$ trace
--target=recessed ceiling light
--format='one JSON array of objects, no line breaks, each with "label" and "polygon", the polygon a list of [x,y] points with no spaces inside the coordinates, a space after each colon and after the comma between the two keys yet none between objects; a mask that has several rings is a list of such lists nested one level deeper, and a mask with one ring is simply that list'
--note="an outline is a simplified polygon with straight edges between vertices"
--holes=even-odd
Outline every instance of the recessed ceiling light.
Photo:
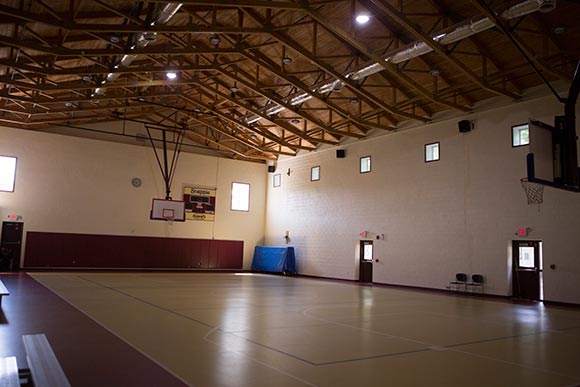
[{"label": "recessed ceiling light", "polygon": [[370,17],[368,15],[364,14],[358,14],[355,19],[357,23],[363,25],[369,22],[370,21]]},{"label": "recessed ceiling light", "polygon": [[221,42],[221,38],[217,35],[211,35],[209,39],[210,43],[214,44],[212,45],[217,45]]},{"label": "recessed ceiling light", "polygon": [[567,29],[566,28],[565,26],[557,26],[553,28],[552,31],[554,34],[559,35],[565,33]]},{"label": "recessed ceiling light", "polygon": [[167,78],[171,80],[176,79],[177,77],[177,73],[173,72],[167,72],[166,75]]},{"label": "recessed ceiling light", "polygon": [[298,119],[292,119],[290,122],[295,125],[300,123],[300,120]]}]

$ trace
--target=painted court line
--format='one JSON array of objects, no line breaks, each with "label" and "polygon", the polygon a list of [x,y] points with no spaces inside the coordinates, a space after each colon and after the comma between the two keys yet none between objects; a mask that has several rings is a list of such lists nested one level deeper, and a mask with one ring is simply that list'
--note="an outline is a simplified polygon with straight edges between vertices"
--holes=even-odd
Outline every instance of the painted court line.
[{"label": "painted court line", "polygon": [[33,276],[28,275],[48,290],[57,296],[104,329],[144,356],[148,359],[153,363],[165,370],[171,375],[188,386],[195,387],[194,385],[152,357],[147,353],[140,349],[134,346],[126,339],[110,329],[95,318],[89,314],[80,309],[75,305],[63,296],[46,286],[40,281]]}]

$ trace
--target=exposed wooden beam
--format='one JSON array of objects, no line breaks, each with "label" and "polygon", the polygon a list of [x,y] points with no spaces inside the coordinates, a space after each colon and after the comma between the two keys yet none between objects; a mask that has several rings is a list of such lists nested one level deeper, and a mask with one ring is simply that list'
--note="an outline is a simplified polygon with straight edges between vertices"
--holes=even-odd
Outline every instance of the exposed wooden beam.
[{"label": "exposed wooden beam", "polygon": [[483,89],[498,95],[507,96],[514,99],[518,99],[522,97],[518,95],[507,90],[497,88],[489,85],[464,64],[454,57],[448,54],[445,48],[436,42],[429,36],[417,28],[415,26],[408,18],[387,2],[380,2],[376,0],[370,0],[378,9],[387,14],[408,31],[421,41],[425,43],[430,47],[444,59],[452,64],[471,80],[473,82]]},{"label": "exposed wooden beam", "polygon": [[399,71],[391,64],[385,61],[381,56],[376,53],[369,52],[369,50],[354,39],[346,32],[341,29],[336,25],[330,22],[323,17],[316,11],[305,5],[303,10],[311,17],[331,33],[358,51],[365,54],[396,78],[416,90],[427,98],[436,103],[451,107],[458,110],[467,112],[471,110],[470,108],[453,102],[444,100],[434,95],[409,77],[403,74]]}]

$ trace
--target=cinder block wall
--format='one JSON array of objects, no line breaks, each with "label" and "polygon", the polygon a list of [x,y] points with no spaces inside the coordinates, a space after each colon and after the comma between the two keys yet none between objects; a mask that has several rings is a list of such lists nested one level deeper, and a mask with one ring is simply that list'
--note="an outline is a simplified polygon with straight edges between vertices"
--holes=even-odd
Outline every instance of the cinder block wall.
[{"label": "cinder block wall", "polygon": [[[514,234],[519,227],[533,228],[529,238],[543,240],[545,300],[580,303],[580,194],[545,188],[544,203],[540,208],[528,205],[519,180],[526,175],[525,157],[530,147],[511,148],[511,127],[534,118],[552,124],[554,115],[563,113],[563,108],[551,96],[526,102],[511,104],[489,111],[478,113],[346,145],[346,159],[337,159],[333,148],[279,161],[276,173],[281,173],[281,187],[272,187],[273,174],[269,175],[266,224],[266,242],[272,245],[284,244],[284,235],[288,230],[291,244],[296,248],[299,273],[346,279],[358,279],[358,248],[361,231],[367,230],[375,245],[374,282],[444,289],[456,272],[481,273],[486,277],[486,293],[511,296],[511,241],[518,238]],[[440,141],[441,161],[424,163],[424,144]],[[359,174],[359,157],[372,156],[372,173]],[[461,118],[475,121],[476,130],[459,134],[457,123]],[[321,169],[321,181],[310,182],[310,168],[319,165]],[[383,234],[385,239],[375,240],[376,236]],[[556,264],[556,270],[549,269],[550,264]]]}]

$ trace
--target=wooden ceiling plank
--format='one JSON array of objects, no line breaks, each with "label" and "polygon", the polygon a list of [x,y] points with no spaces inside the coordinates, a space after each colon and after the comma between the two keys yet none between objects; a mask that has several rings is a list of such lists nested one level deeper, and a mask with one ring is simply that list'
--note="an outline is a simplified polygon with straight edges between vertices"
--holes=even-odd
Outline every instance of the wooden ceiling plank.
[{"label": "wooden ceiling plank", "polygon": [[[472,35],[467,38],[477,49],[479,53],[483,58],[484,61],[487,58],[497,69],[501,71],[502,67],[499,62],[498,58],[494,56],[491,52],[486,46],[483,40],[476,35]],[[453,23],[459,23],[461,20],[457,17],[455,17],[451,11],[441,3],[441,0],[429,0],[433,5]],[[522,94],[522,86],[516,81],[510,81],[510,82],[514,88],[517,94]],[[468,53],[466,53],[460,53],[464,55]]]},{"label": "wooden ceiling plank", "polygon": [[553,76],[558,79],[570,80],[570,77],[566,74],[554,70],[549,66],[547,66],[544,62],[531,52],[531,49],[519,37],[515,31],[510,31],[510,29],[506,27],[505,23],[493,12],[489,8],[482,0],[470,0],[473,5],[496,25],[509,39],[512,44],[519,50],[521,50],[522,54],[531,62],[532,67],[535,65],[544,72]]},{"label": "wooden ceiling plank", "polygon": [[[272,61],[260,53],[254,52],[242,51],[241,53],[258,65],[263,67],[270,72],[281,78],[298,89],[302,92],[307,94],[314,99],[348,119],[357,125],[365,127],[365,123],[361,122],[355,117],[334,103],[316,93],[311,91],[309,87],[300,80],[286,74],[281,70],[277,69]],[[281,105],[300,115],[300,109],[295,106],[285,104]],[[392,115],[388,115],[394,124],[399,123]],[[256,79],[256,83],[260,89],[264,89],[264,85],[260,85]],[[269,98],[269,95],[264,95]],[[363,133],[366,130],[362,129]]]},{"label": "wooden ceiling plank", "polygon": [[[253,149],[257,151],[261,156],[257,157],[249,157],[251,158],[265,160],[272,159],[272,157],[265,154],[263,150],[257,149],[256,150],[252,143],[250,146],[238,140],[235,141],[235,144],[247,146],[244,150],[240,150],[234,147],[228,145],[218,139],[211,136],[200,133],[190,128],[186,133],[196,135],[204,140],[214,144],[218,146],[226,149],[231,152],[243,157],[247,157],[246,153],[249,149]],[[218,128],[201,123],[202,126],[223,134],[229,136],[227,133],[225,133]],[[165,119],[166,118],[157,113],[154,113],[154,115],[159,116]],[[168,120],[172,122],[176,122],[170,118]],[[290,153],[289,156],[294,156],[295,154]],[[275,153],[268,150],[267,153]]]},{"label": "wooden ceiling plank", "polygon": [[[394,109],[393,107],[388,105],[381,100],[362,88],[359,88],[358,85],[328,65],[322,62],[314,55],[310,53],[298,43],[285,34],[279,31],[270,31],[270,35],[281,43],[286,45],[304,57],[321,70],[344,83],[352,93],[363,99],[372,106],[378,106],[387,112],[394,115],[424,122],[428,122],[430,119]],[[259,23],[265,22],[260,16],[251,10],[244,10]]]},{"label": "wooden ceiling plank", "polygon": [[112,6],[111,6],[100,0],[91,0],[95,3],[118,16],[119,16],[136,24],[142,26],[144,23],[144,21],[137,17],[135,17],[131,15],[129,15],[124,12],[118,10]]},{"label": "wooden ceiling plank", "polygon": [[[265,152],[271,152],[271,150],[265,150],[251,142],[244,139],[236,136],[212,124],[200,119],[193,116],[188,116],[188,121],[193,121],[204,126],[222,134],[232,139],[237,143],[243,144],[246,147],[252,148],[262,153]],[[191,133],[196,133],[201,137],[214,143],[217,145],[224,145],[221,143],[214,138],[200,134],[194,131]],[[177,122],[169,117],[165,117],[158,114],[155,115],[162,117],[165,120],[181,125],[182,123]],[[276,153],[291,156],[295,156],[295,153],[285,152],[273,152],[271,153]]]},{"label": "wooden ceiling plank", "polygon": [[368,49],[360,44],[352,38],[347,33],[328,21],[316,12],[305,6],[305,11],[315,20],[336,37],[350,46],[359,52],[371,58],[374,62],[378,64],[399,80],[416,90],[427,98],[434,102],[466,112],[471,111],[471,108],[452,102],[446,101],[434,95],[409,77],[402,73],[391,64],[386,62],[382,57],[374,53],[370,53]]},{"label": "wooden ceiling plank", "polygon": [[[260,131],[254,127],[232,117],[228,117],[227,115],[216,110],[212,110],[211,107],[186,95],[182,94],[181,98],[198,107],[199,108],[204,109],[213,113],[217,116],[221,118],[245,129],[249,131],[254,132],[259,135],[268,138],[269,140],[277,142],[289,148],[293,149],[294,145],[286,142],[285,140],[275,136],[269,133],[265,133]],[[313,150],[315,147],[310,148]]]},{"label": "wooden ceiling plank", "polygon": [[[409,37],[405,39],[401,31],[396,31],[399,33],[395,33],[392,28],[392,22],[388,20],[378,7],[372,2],[368,0],[361,0],[361,4],[371,11],[376,19],[381,22],[384,27],[388,29],[393,36],[398,38],[393,40],[393,43],[399,43],[399,41],[405,45],[412,43],[412,38]],[[387,75],[391,78],[391,83],[396,84],[398,89],[408,98],[412,98],[409,91],[403,84],[401,80],[395,77],[392,73],[386,72],[380,72],[383,77]],[[415,58],[426,65],[430,69],[434,69],[437,67],[424,55],[417,58]],[[442,72],[439,76],[445,83],[452,84],[451,80],[444,74]],[[469,106],[473,106],[473,101],[464,95],[463,97]],[[389,45],[381,54],[381,56],[386,54],[391,48]],[[437,95],[436,90],[431,94]],[[430,98],[424,94],[420,94],[430,99]],[[428,108],[426,112],[430,111]]]},{"label": "wooden ceiling plank", "polygon": [[383,12],[387,14],[408,31],[421,41],[425,43],[441,56],[444,59],[452,64],[471,80],[483,89],[499,95],[506,96],[517,100],[521,98],[521,96],[503,89],[499,89],[489,85],[482,79],[478,76],[464,64],[455,58],[448,54],[446,50],[439,44],[434,42],[432,38],[414,26],[414,25],[405,15],[401,13],[395,8],[388,3],[375,0],[369,0]]},{"label": "wooden ceiling plank", "polygon": [[[279,120],[262,113],[258,110],[253,108],[242,102],[238,101],[215,89],[201,82],[197,83],[201,87],[242,108],[253,114],[257,115],[266,120],[285,129],[309,142],[315,144],[319,142],[320,140],[305,135],[305,134],[283,120]],[[254,87],[248,82],[239,78],[239,83],[249,88]],[[217,65],[215,65],[217,71],[224,71]],[[228,75],[225,71],[222,74]],[[332,142],[335,144],[338,142]]]}]

